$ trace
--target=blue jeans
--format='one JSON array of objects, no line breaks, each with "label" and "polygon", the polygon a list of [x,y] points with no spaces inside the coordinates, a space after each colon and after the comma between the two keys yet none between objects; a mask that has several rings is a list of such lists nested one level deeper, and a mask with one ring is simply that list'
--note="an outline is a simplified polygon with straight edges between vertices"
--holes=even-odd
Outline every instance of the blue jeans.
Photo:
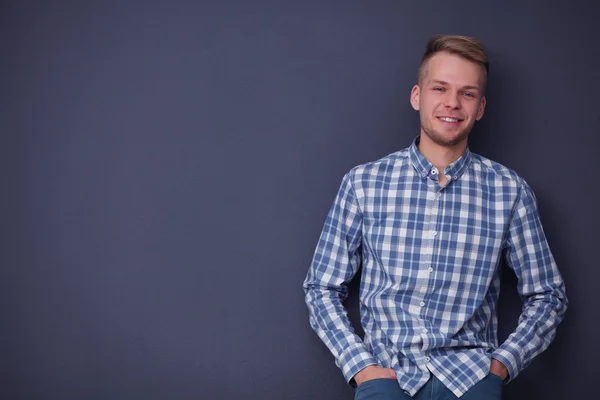
[{"label": "blue jeans", "polygon": [[[408,400],[412,399],[419,400],[454,400],[459,398],[455,395],[440,382],[436,377],[432,375],[431,379],[415,394],[414,398],[405,393],[400,387],[398,383],[395,379],[376,379],[365,382],[358,386],[355,392],[355,400]],[[491,373],[461,396],[459,400],[500,400],[502,392],[503,384],[501,378],[492,374]]]}]

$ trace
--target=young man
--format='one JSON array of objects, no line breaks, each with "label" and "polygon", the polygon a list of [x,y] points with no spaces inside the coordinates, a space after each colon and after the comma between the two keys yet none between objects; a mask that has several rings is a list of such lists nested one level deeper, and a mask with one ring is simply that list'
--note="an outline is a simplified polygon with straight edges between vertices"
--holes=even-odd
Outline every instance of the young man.
[{"label": "young man", "polygon": [[[512,170],[469,151],[466,141],[474,123],[482,117],[486,106],[485,91],[489,64],[481,42],[470,37],[439,35],[429,41],[409,100],[420,116],[421,132],[410,147],[373,162],[358,166],[346,174],[325,223],[313,260],[304,284],[311,325],[333,354],[347,381],[356,387],[356,399],[463,399],[467,400],[500,399],[503,383],[511,380],[550,344],[567,307],[565,287],[544,235],[533,192],[526,182]],[[497,336],[497,303],[500,289],[499,264],[503,254],[518,278],[518,290],[525,302],[516,330],[499,347]],[[347,284],[361,267],[360,310],[365,336],[363,341],[353,331],[342,303],[347,294]]]}]

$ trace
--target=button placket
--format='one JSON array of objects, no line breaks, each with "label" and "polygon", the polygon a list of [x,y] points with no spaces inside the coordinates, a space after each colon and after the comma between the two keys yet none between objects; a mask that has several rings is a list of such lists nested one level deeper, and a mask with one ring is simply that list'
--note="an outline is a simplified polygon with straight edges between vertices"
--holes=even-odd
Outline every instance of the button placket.
[{"label": "button placket", "polygon": [[[433,255],[436,250],[436,239],[439,233],[437,229],[438,217],[441,199],[443,195],[442,190],[437,186],[433,186],[434,190],[427,195],[427,202],[424,235],[425,250],[423,253],[422,264],[424,269],[419,270],[417,284],[418,290],[416,293],[418,298],[417,303],[420,307],[420,317],[424,318],[426,314],[425,306],[426,302],[428,289],[431,287],[431,283],[434,276],[433,259]],[[426,336],[427,331],[423,326],[422,336]]]},{"label": "button placket", "polygon": [[[422,318],[426,315],[425,308],[428,288],[430,284],[432,268],[432,255],[434,251],[435,237],[436,232],[432,233],[432,226],[434,229],[437,219],[437,215],[438,201],[439,197],[436,191],[437,187],[431,181],[429,186],[432,190],[427,193],[427,203],[425,213],[425,224],[423,234],[423,242],[424,246],[422,256],[422,265],[417,274],[417,278],[415,296],[415,303],[419,309],[418,315]],[[423,327],[426,331],[421,333],[424,334],[428,331]],[[432,168],[432,173],[435,171]]]}]

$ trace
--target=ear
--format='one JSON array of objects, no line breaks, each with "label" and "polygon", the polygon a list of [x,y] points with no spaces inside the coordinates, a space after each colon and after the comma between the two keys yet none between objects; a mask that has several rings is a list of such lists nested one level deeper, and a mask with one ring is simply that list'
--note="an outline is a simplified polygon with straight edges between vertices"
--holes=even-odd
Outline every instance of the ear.
[{"label": "ear", "polygon": [[486,104],[486,98],[487,97],[483,96],[480,103],[476,118],[477,121],[479,121],[482,117],[484,113]]},{"label": "ear", "polygon": [[410,102],[414,110],[418,111],[420,108],[419,102],[420,98],[420,89],[418,85],[414,85],[414,86],[411,91],[410,98]]}]

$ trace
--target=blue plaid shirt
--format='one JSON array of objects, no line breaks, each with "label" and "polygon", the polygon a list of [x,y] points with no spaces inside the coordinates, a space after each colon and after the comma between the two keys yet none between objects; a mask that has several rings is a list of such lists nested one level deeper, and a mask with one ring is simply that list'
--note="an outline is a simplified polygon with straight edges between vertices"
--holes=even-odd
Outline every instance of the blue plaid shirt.
[{"label": "blue plaid shirt", "polygon": [[[448,180],[442,188],[438,182],[439,171],[418,151],[418,138],[410,147],[373,162],[358,166],[346,174],[328,215],[304,284],[311,325],[333,354],[347,381],[366,366],[375,365],[395,369],[400,387],[412,396],[434,375],[459,397],[489,373],[491,357],[506,365],[511,380],[550,344],[567,307],[565,287],[547,243],[538,214],[535,196],[526,182],[512,170],[468,151],[443,171]],[[518,278],[518,290],[525,304],[517,327],[504,343],[498,346],[497,331],[497,302],[500,289],[499,264],[503,254]],[[347,294],[346,284],[359,272],[361,265],[360,310],[365,336],[363,341],[353,331],[342,303]]]}]

